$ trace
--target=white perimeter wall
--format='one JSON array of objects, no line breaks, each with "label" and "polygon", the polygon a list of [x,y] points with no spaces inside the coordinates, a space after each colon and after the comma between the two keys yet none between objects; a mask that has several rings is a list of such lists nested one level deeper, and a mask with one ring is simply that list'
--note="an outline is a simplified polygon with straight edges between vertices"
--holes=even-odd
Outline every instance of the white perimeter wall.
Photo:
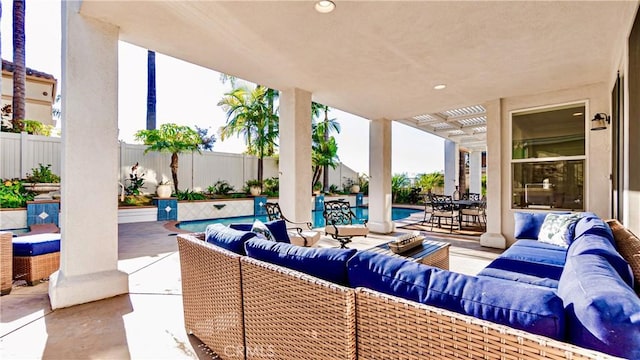
[{"label": "white perimeter wall", "polygon": [[[179,154],[178,180],[180,189],[200,187],[203,191],[219,180],[227,180],[237,191],[241,191],[246,181],[257,178],[257,167],[258,159],[254,156],[216,152],[203,152],[199,154]],[[61,171],[61,138],[1,132],[0,137],[0,152],[2,159],[0,166],[0,179],[22,178],[40,163],[45,165],[50,164],[53,172],[59,175]],[[131,168],[135,163],[139,163],[138,175],[145,174],[145,192],[153,193],[158,182],[163,179],[171,181],[170,162],[170,154],[153,152],[144,153],[145,146],[120,142],[120,181],[128,179]],[[341,188],[345,177],[357,179],[357,172],[340,163],[335,169],[330,169],[329,173],[330,185],[335,184]],[[278,161],[272,158],[264,158],[264,178],[278,177]]]}]

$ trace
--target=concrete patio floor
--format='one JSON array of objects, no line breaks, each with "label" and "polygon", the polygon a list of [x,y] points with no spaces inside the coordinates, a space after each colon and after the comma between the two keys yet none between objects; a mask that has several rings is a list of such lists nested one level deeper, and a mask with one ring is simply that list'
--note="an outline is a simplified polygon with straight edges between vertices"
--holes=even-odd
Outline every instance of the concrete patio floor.
[{"label": "concrete patio floor", "polygon": [[[63,309],[51,311],[48,295],[48,281],[34,286],[15,284],[11,294],[0,297],[0,358],[7,359],[206,359],[215,358],[199,340],[184,331],[180,276],[180,267],[175,234],[165,228],[162,222],[123,224],[119,225],[119,269],[129,274],[129,294]],[[455,271],[474,275],[502,251],[480,247],[477,237],[455,235],[451,236],[433,233],[434,237],[444,239],[452,244],[450,251],[450,268]],[[394,234],[384,236],[372,234],[366,238],[357,238],[349,247],[361,249],[369,248],[390,240]],[[329,238],[319,241],[319,247],[334,247],[338,244]],[[405,226],[413,221],[406,221],[396,225]],[[398,232],[406,231],[399,227]]]}]

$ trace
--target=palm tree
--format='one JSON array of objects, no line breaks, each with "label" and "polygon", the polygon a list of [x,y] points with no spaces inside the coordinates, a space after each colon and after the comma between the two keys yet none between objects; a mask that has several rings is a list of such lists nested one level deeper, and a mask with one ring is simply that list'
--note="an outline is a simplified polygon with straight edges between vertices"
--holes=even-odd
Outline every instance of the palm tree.
[{"label": "palm tree", "polygon": [[23,130],[23,121],[25,118],[25,98],[26,76],[25,45],[25,0],[13,0],[13,61],[14,65],[13,78],[13,92],[12,109],[13,113],[12,122],[14,132],[19,132]]},{"label": "palm tree", "polygon": [[227,114],[227,124],[220,128],[220,136],[222,140],[233,135],[242,136],[247,146],[247,153],[258,157],[258,180],[261,184],[263,180],[263,157],[274,155],[275,151],[276,140],[278,136],[278,117],[277,112],[273,107],[273,98],[277,92],[262,86],[258,85],[253,90],[243,86],[234,88],[219,101],[218,106],[222,106]]},{"label": "palm tree", "polygon": [[[313,185],[319,180],[321,172],[323,176],[323,188],[324,192],[329,192],[329,181],[328,177],[329,167],[335,168],[339,159],[337,155],[337,144],[334,137],[330,134],[334,132],[340,133],[341,128],[336,119],[328,119],[328,114],[329,108],[328,106],[312,102],[312,147],[313,179]],[[321,123],[314,120],[319,117],[321,113],[324,113],[324,119]]]},{"label": "palm tree", "polygon": [[161,125],[160,129],[140,130],[135,134],[135,138],[142,141],[147,147],[145,153],[150,151],[165,152],[171,153],[171,161],[170,165],[175,193],[178,193],[178,154],[186,152],[200,152],[199,147],[201,143],[201,139],[196,131],[187,126],[182,126],[171,123]]},{"label": "palm tree", "polygon": [[147,58],[147,109],[146,130],[156,129],[156,81],[155,58],[155,52],[148,49]]}]

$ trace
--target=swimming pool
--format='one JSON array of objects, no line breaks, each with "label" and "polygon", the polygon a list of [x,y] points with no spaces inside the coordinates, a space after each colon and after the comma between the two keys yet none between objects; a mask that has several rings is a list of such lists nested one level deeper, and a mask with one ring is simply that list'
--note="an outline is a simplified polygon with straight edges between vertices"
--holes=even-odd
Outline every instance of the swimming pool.
[{"label": "swimming pool", "polygon": [[[224,224],[239,223],[252,223],[256,218],[264,222],[268,221],[266,215],[264,216],[249,216],[226,218],[200,220],[184,221],[180,222],[177,226],[179,229],[192,232],[204,232],[206,228],[209,224],[220,223]],[[416,212],[422,211],[418,209],[402,208],[394,207],[392,210],[392,220],[397,220],[405,218]],[[312,219],[314,228],[325,226],[325,222],[321,211],[312,211]],[[368,208],[358,207],[352,209],[358,219],[368,219]]]}]

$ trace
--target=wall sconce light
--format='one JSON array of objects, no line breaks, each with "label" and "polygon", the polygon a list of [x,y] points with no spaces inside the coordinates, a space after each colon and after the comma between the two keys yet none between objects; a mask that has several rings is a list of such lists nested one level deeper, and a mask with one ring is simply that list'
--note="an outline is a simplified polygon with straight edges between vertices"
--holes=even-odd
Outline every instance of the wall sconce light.
[{"label": "wall sconce light", "polygon": [[610,124],[610,118],[607,114],[603,113],[596,113],[591,121],[591,129],[592,131],[599,130],[603,130],[607,128],[607,124]]}]

